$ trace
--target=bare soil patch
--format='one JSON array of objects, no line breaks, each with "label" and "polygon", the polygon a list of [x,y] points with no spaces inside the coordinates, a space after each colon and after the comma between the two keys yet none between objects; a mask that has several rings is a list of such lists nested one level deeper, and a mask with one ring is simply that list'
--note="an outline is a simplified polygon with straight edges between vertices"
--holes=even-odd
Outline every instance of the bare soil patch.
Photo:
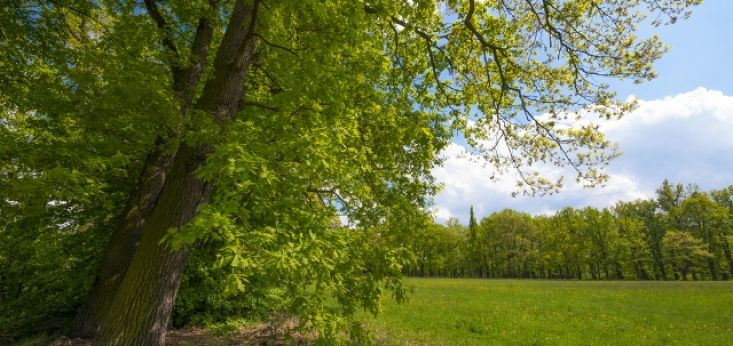
[{"label": "bare soil patch", "polygon": [[[166,346],[228,346],[251,345],[264,346],[287,345],[307,345],[312,344],[315,338],[313,335],[306,335],[293,331],[297,324],[296,320],[292,318],[277,318],[269,322],[252,327],[244,327],[235,332],[224,335],[219,335],[203,328],[197,328],[193,327],[169,330],[166,335]],[[82,339],[72,339],[65,337],[61,337],[52,342],[50,346],[92,346],[91,340]]]}]

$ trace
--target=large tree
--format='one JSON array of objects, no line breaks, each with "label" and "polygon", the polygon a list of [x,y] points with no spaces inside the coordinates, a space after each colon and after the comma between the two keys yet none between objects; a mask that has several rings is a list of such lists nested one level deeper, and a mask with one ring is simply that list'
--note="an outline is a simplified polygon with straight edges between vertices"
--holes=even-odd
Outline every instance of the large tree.
[{"label": "large tree", "polygon": [[[326,309],[324,294],[334,294],[350,313],[355,305],[372,307],[379,294],[376,283],[394,278],[401,271],[390,249],[412,225],[424,223],[428,198],[436,188],[429,171],[455,129],[498,170],[515,169],[526,192],[541,193],[561,187],[562,178],[546,179],[535,171],[537,161],[575,167],[578,180],[593,186],[606,178],[599,169],[618,154],[593,123],[591,117],[614,118],[631,110],[634,104],[617,102],[603,78],[624,78],[639,82],[653,77],[652,64],[665,50],[656,37],[638,39],[635,29],[649,13],[654,24],[674,22],[697,0],[662,1],[524,0],[484,1],[217,1],[71,1],[18,1],[2,5],[0,31],[3,77],[0,101],[4,164],[2,170],[3,233],[22,228],[25,222],[43,223],[64,235],[91,229],[109,238],[94,286],[76,322],[76,335],[92,337],[100,344],[161,345],[191,247],[217,241],[217,254],[234,269],[232,279],[244,291],[253,275],[276,284],[291,282],[293,309]],[[343,253],[356,244],[373,244],[382,257],[363,256],[363,263]],[[336,221],[339,215],[351,225],[343,229]],[[297,291],[298,286],[325,292]],[[341,255],[324,255],[323,248]],[[23,181],[31,187],[16,189]]]},{"label": "large tree", "polygon": [[718,280],[718,269],[724,259],[730,262],[730,254],[729,249],[726,253],[726,235],[729,224],[729,216],[727,208],[713,200],[704,193],[698,192],[693,194],[681,203],[679,209],[680,221],[684,229],[703,241],[711,255],[707,260],[708,267],[712,280]]},{"label": "large tree", "polygon": [[617,203],[615,210],[618,218],[625,220],[633,220],[644,225],[642,229],[646,241],[651,252],[654,262],[654,275],[657,280],[664,280],[668,279],[666,259],[662,250],[662,239],[664,238],[667,228],[667,219],[664,214],[658,213],[657,203],[653,200],[637,200],[637,201]]},{"label": "large tree", "polygon": [[679,275],[681,279],[687,281],[688,275],[691,271],[696,280],[696,274],[703,266],[703,262],[708,261],[712,256],[703,241],[690,233],[685,231],[669,230],[665,235],[662,241],[662,248],[670,262],[674,271],[675,279]]}]

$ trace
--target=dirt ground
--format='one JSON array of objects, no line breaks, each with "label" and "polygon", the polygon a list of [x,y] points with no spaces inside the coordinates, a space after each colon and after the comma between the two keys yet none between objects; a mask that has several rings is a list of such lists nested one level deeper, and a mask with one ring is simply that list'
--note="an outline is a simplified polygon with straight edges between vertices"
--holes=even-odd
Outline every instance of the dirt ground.
[{"label": "dirt ground", "polygon": [[[296,333],[292,333],[289,337],[287,331],[292,329],[295,325],[294,321],[291,320],[274,324],[264,324],[250,328],[242,328],[238,331],[227,335],[217,335],[205,329],[199,328],[189,328],[169,330],[166,334],[166,346],[228,346],[251,345],[264,346],[287,345],[307,345],[312,344],[313,337],[306,336]],[[52,346],[92,346],[91,340],[77,339],[73,339],[62,337],[49,344]]]}]

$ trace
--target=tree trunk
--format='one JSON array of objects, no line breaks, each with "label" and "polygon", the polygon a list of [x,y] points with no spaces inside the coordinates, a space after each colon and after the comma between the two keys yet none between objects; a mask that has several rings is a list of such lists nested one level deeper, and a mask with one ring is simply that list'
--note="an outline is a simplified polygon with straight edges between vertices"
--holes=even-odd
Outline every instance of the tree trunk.
[{"label": "tree trunk", "polygon": [[[145,221],[155,207],[165,182],[168,171],[175,157],[176,148],[169,147],[162,137],[158,137],[151,151],[148,155],[136,187],[129,196],[119,224],[113,233],[102,258],[97,276],[89,295],[77,315],[72,325],[71,336],[82,338],[93,338],[99,329],[103,316],[108,309],[131,262],[144,228]],[[203,73],[214,29],[206,16],[200,19],[191,49],[193,64],[180,67],[176,61],[172,69],[174,94],[178,105],[181,119],[187,119],[192,102],[193,95]]]},{"label": "tree trunk", "polygon": [[687,281],[687,277],[688,271],[691,266],[691,264],[689,261],[685,261],[685,262],[681,268],[682,279],[683,281]]},{"label": "tree trunk", "polygon": [[145,221],[155,205],[166,178],[166,174],[173,160],[174,154],[167,152],[159,138],[153,151],[148,155],[139,179],[138,185],[131,193],[124,209],[120,225],[113,233],[107,247],[100,264],[100,268],[90,293],[77,315],[72,325],[71,336],[78,338],[91,338],[97,333],[102,316],[109,307],[111,300],[124,276],[131,261],[141,235]]},{"label": "tree trunk", "polygon": [[591,277],[592,280],[596,280],[598,279],[597,274],[597,272],[592,262],[589,266],[590,267]]},{"label": "tree trunk", "polygon": [[[658,274],[661,274],[661,279],[663,280],[667,280],[667,276],[666,272],[664,259],[661,251],[661,247],[659,243],[655,243],[653,250],[653,252],[655,259],[659,272]],[[657,279],[659,279],[659,277],[657,274]]]},{"label": "tree trunk", "polygon": [[539,274],[541,279],[545,279],[545,272],[544,263],[541,263],[540,266],[539,270]]},{"label": "tree trunk", "polygon": [[[95,342],[104,345],[164,345],[165,333],[187,258],[187,250],[170,248],[165,238],[169,231],[186,225],[210,199],[214,184],[202,180],[195,176],[195,172],[203,163],[212,150],[210,145],[189,146],[184,143],[179,148],[157,202],[143,227],[142,237],[117,292],[104,315]],[[255,29],[258,5],[257,1],[250,7],[242,0],[238,0],[235,4],[225,33],[214,61],[214,74],[206,83],[195,108],[210,115],[216,123],[222,125],[236,117],[242,103],[244,78],[252,61],[256,42]]]},{"label": "tree trunk", "polygon": [[525,278],[529,278],[529,275],[527,263],[526,261],[523,261],[522,266],[522,277]]},{"label": "tree trunk", "polygon": [[635,261],[634,263],[636,274],[637,272],[637,279],[640,280],[648,280],[648,276],[641,263]]},{"label": "tree trunk", "polygon": [[707,260],[711,275],[711,279],[715,281],[716,280],[718,280],[717,269],[715,258],[710,258]]},{"label": "tree trunk", "polygon": [[730,276],[733,277],[733,257],[731,254],[731,250],[726,235],[722,233],[719,234],[721,238],[724,251],[724,254],[728,263]]},{"label": "tree trunk", "polygon": [[160,199],[143,228],[143,234],[124,278],[114,299],[103,317],[98,336],[95,341],[107,345],[159,345],[164,343],[165,330],[173,305],[187,254],[186,250],[177,250],[170,249],[164,239],[169,229],[183,226],[195,216],[202,204],[209,200],[212,188],[211,184],[194,177],[194,171],[204,160],[210,149],[205,147],[194,149],[182,144],[175,159],[169,176],[160,195]]}]

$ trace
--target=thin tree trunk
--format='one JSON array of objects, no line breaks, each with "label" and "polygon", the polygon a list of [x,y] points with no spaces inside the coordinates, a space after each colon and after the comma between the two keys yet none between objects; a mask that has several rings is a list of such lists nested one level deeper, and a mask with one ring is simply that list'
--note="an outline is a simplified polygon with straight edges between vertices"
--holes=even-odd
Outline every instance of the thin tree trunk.
[{"label": "thin tree trunk", "polygon": [[716,263],[714,258],[710,258],[707,260],[711,275],[711,279],[715,281],[716,280],[718,280],[717,269]]},{"label": "thin tree trunk", "polygon": [[720,233],[720,235],[722,242],[725,256],[728,263],[730,276],[733,278],[733,257],[731,254],[731,250],[726,235],[722,233]]},{"label": "thin tree trunk", "polygon": [[614,262],[615,267],[616,277],[616,279],[623,280],[624,278],[623,272],[620,264],[616,262],[615,264]]},{"label": "thin tree trunk", "polygon": [[661,274],[661,279],[663,280],[667,280],[667,276],[666,272],[664,259],[662,254],[660,244],[656,242],[654,247],[653,252],[656,258],[656,261],[655,261],[657,265],[659,270],[659,274]]},{"label": "thin tree trunk", "polygon": [[691,265],[692,264],[688,261],[685,261],[681,269],[682,279],[683,281],[687,281],[687,277],[688,271]]},{"label": "thin tree trunk", "polygon": [[539,274],[541,279],[545,279],[545,272],[544,263],[542,263],[540,264],[539,273],[541,274]]},{"label": "thin tree trunk", "polygon": [[637,278],[640,280],[648,280],[648,276],[645,270],[644,269],[642,264],[638,262],[634,262],[635,267],[637,274]]}]

